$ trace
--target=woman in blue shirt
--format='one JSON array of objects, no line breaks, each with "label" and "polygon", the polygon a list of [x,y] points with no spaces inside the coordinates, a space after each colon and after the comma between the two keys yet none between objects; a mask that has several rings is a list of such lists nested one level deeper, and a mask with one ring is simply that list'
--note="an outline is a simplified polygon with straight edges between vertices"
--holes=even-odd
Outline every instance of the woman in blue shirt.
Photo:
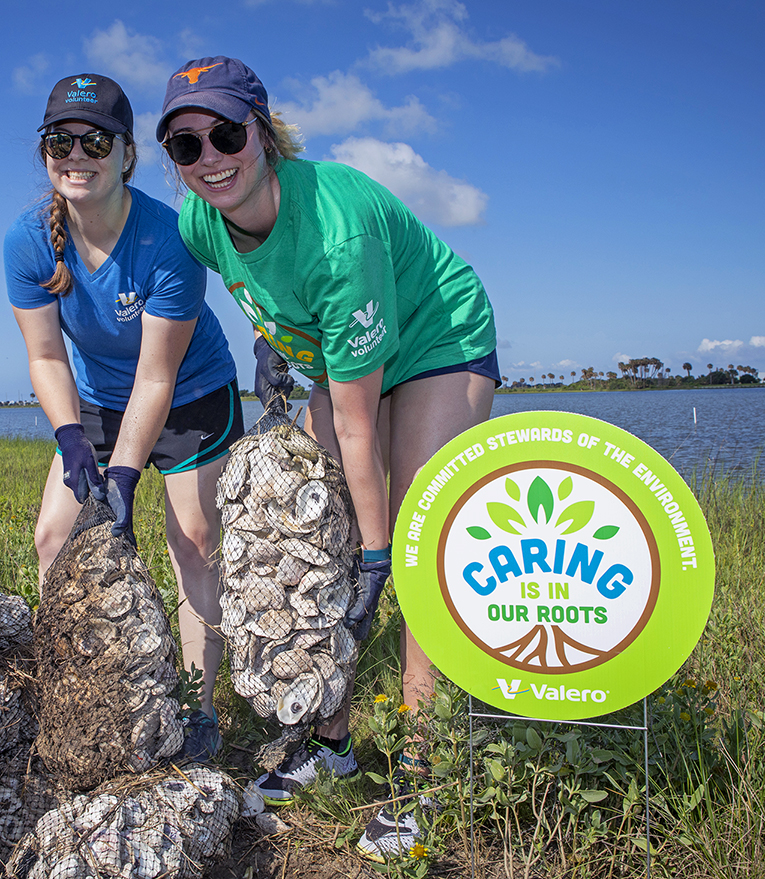
[{"label": "woman in blue shirt", "polygon": [[[134,493],[143,467],[152,462],[164,475],[168,549],[179,587],[179,618],[185,666],[195,665],[205,675],[201,710],[193,713],[187,728],[185,755],[203,759],[213,754],[220,742],[211,695],[222,652],[222,640],[212,627],[219,623],[218,573],[212,557],[219,544],[220,526],[214,491],[229,445],[244,432],[234,364],[218,321],[204,302],[205,270],[187,251],[178,233],[176,212],[128,185],[136,163],[131,105],[117,83],[97,74],[63,78],[52,90],[42,126],[40,154],[53,187],[48,199],[19,217],[5,237],[7,291],[26,344],[33,389],[55,431],[59,447],[51,465],[35,533],[41,583],[89,493],[107,500],[117,516],[112,532],[126,534],[133,542],[132,515]],[[63,337],[72,340],[73,372]]]}]

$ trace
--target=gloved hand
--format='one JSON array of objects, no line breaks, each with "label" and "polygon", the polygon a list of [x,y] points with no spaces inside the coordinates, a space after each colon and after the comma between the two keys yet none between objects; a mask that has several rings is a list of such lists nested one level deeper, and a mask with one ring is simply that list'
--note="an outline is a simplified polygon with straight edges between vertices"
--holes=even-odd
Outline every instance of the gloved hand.
[{"label": "gloved hand", "polygon": [[124,534],[134,546],[138,546],[133,530],[133,505],[135,492],[141,473],[133,468],[124,466],[114,466],[106,469],[104,475],[106,482],[106,498],[107,502],[117,517],[111,528],[112,534],[116,536]]},{"label": "gloved hand", "polygon": [[363,559],[354,558],[351,576],[357,585],[355,602],[347,612],[344,621],[347,628],[351,630],[355,640],[364,641],[368,636],[383,588],[391,573],[391,558],[378,561],[363,561]]},{"label": "gloved hand", "polygon": [[[273,397],[283,394],[285,398],[289,396],[294,386],[294,378],[290,375],[288,363],[275,351],[268,344],[265,337],[261,335],[255,341],[253,350],[257,361],[254,390],[266,410]],[[287,409],[292,408],[288,404]]]},{"label": "gloved hand", "polygon": [[79,423],[71,423],[60,426],[54,433],[62,454],[64,484],[72,490],[79,503],[83,504],[91,492],[97,500],[105,501],[105,490],[103,480],[99,472],[95,449],[85,435],[83,426]]}]

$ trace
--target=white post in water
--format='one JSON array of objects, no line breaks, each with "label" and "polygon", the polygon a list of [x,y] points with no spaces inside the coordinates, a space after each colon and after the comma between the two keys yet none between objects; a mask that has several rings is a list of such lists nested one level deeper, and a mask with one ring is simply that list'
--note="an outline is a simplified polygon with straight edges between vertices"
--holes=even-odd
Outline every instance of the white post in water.
[{"label": "white post in water", "polygon": [[694,425],[698,424],[697,423],[696,407],[694,405],[693,410],[693,415]]}]

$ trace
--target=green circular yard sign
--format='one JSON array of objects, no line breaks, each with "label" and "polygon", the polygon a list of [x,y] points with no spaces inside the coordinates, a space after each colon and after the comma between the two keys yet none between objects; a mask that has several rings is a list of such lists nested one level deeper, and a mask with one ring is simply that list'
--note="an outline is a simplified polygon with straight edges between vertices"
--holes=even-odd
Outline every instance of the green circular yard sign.
[{"label": "green circular yard sign", "polygon": [[441,672],[482,701],[523,716],[565,720],[598,716],[634,703],[664,683],[688,657],[702,633],[711,605],[714,586],[714,554],[704,516],[687,485],[665,459],[636,437],[608,423],[576,414],[536,411],[504,416],[469,429],[440,450],[421,470],[407,494],[398,517],[393,544],[394,579],[402,611],[418,643]]}]

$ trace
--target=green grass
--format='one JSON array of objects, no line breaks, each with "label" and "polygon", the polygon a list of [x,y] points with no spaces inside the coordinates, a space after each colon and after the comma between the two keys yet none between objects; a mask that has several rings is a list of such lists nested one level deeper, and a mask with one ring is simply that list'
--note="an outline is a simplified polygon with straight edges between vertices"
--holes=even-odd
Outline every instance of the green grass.
[{"label": "green grass", "polygon": [[[698,646],[679,674],[649,698],[653,875],[703,879],[765,879],[765,569],[765,488],[755,472],[740,476],[699,474],[692,487],[707,517],[716,553],[716,591],[709,622]],[[645,839],[643,743],[640,734],[557,725],[490,722],[476,725],[474,771],[479,876],[601,878],[644,875]],[[442,808],[429,822],[427,858],[406,858],[385,868],[387,875],[415,877],[457,865],[455,875],[468,875],[467,782],[469,774],[466,696],[446,681],[421,716],[421,730],[432,760]],[[391,588],[386,589],[370,639],[361,648],[351,719],[357,755],[365,768],[384,777],[413,721],[409,713],[399,713],[398,608]],[[33,541],[34,526],[54,444],[49,442],[0,439],[0,591],[23,595],[33,608],[37,603],[37,564]],[[301,796],[294,815],[309,816],[331,850],[354,843],[371,812],[363,810],[382,790],[367,776],[357,783],[338,784],[324,778]],[[172,615],[178,598],[165,544],[162,479],[154,470],[144,473],[136,497],[135,528],[139,546]],[[224,663],[215,694],[225,736],[224,762],[237,764],[240,776],[257,774],[250,755],[272,732],[232,690]],[[642,719],[642,705],[620,712],[621,721]]]}]

